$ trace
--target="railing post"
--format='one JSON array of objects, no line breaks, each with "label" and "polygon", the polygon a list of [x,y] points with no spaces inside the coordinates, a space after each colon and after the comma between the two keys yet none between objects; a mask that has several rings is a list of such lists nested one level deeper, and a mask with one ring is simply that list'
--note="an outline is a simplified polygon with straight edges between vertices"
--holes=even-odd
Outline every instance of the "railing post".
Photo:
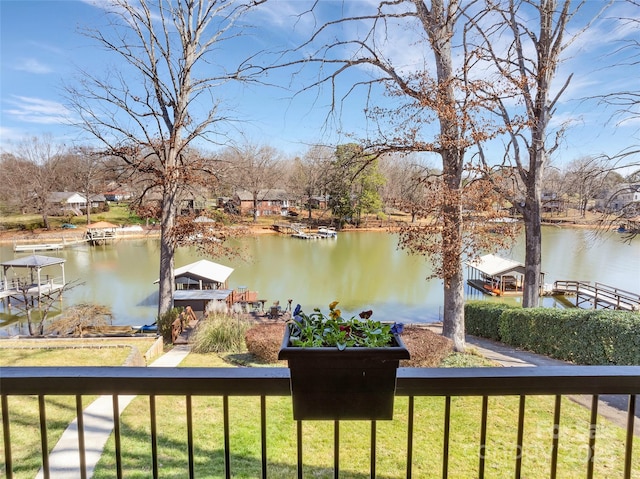
[{"label": "railing post", "polygon": [[82,400],[82,396],[78,394],[76,397],[76,409],[77,423],[78,441],[79,455],[80,473],[82,479],[86,479],[87,475],[86,470],[86,450],[85,445],[84,426],[83,405]]},{"label": "railing post", "polygon": [[10,425],[7,396],[3,394],[0,398],[2,414],[3,431],[5,464],[5,471],[7,479],[13,479],[13,469],[11,449],[11,442]]},{"label": "railing post", "polygon": [[561,407],[561,401],[562,397],[559,395],[555,396],[554,416],[553,427],[552,450],[551,464],[550,479],[556,479],[557,471],[558,450],[559,442],[560,417]]},{"label": "railing post", "polygon": [[485,469],[486,439],[487,441],[487,428],[488,406],[488,396],[484,395],[482,399],[481,420],[480,442],[479,459],[479,472],[478,479],[484,479]]},{"label": "railing post", "polygon": [[515,474],[515,479],[520,479],[521,475],[522,465],[522,460],[524,436],[524,426],[525,406],[525,402],[526,396],[522,395],[520,397],[518,421],[516,459]]},{"label": "railing post", "polygon": [[41,449],[42,457],[42,466],[44,479],[49,479],[50,475],[49,458],[49,452],[47,434],[45,399],[44,395],[38,395],[39,416],[40,422]]},{"label": "railing post", "polygon": [[634,427],[636,403],[636,395],[630,395],[629,398],[627,416],[627,429],[625,453],[624,474],[624,479],[631,479],[632,455],[633,447]]},{"label": "railing post", "polygon": [[302,438],[302,421],[297,419],[296,423],[297,445],[297,479],[303,479],[303,461]]},{"label": "railing post", "polygon": [[408,420],[407,435],[407,458],[406,475],[407,479],[412,479],[413,448],[413,441],[414,419],[414,411],[415,401],[414,396],[409,396],[408,407]]},{"label": "railing post", "polygon": [[451,396],[446,396],[445,400],[445,404],[443,434],[443,454],[442,477],[444,479],[448,479],[449,448],[450,430],[451,401]]},{"label": "railing post", "polygon": [[599,396],[595,394],[592,397],[591,414],[589,430],[588,459],[587,466],[587,479],[592,479],[593,477],[595,457],[595,446],[597,431],[597,424],[598,404]]}]

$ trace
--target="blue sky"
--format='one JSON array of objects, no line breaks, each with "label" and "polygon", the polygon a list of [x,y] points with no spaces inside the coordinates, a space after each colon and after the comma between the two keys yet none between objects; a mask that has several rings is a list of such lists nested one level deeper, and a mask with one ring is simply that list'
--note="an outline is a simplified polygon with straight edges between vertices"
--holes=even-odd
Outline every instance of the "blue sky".
[{"label": "blue sky", "polygon": [[[1,42],[0,69],[0,150],[11,151],[25,137],[48,134],[58,141],[71,145],[85,142],[84,133],[64,123],[73,114],[65,107],[64,84],[73,84],[80,68],[97,74],[108,70],[117,58],[99,49],[92,40],[80,34],[81,28],[105,28],[107,20],[102,9],[81,0],[65,1],[0,0]],[[582,156],[604,153],[612,155],[627,147],[640,144],[638,118],[619,124],[611,118],[612,111],[584,98],[609,91],[639,90],[640,64],[611,67],[629,52],[621,49],[627,39],[638,38],[637,23],[634,29],[616,19],[621,16],[639,18],[639,11],[617,1],[612,10],[572,45],[559,73],[559,79],[574,71],[574,77],[558,108],[554,122],[570,121],[570,127],[554,161],[561,164]],[[240,142],[243,138],[254,143],[271,145],[290,155],[301,154],[313,143],[348,141],[347,133],[365,134],[368,124],[363,113],[364,100],[361,94],[352,94],[343,106],[341,116],[327,122],[331,90],[327,87],[293,96],[303,78],[310,82],[318,75],[314,69],[308,68],[293,78],[290,72],[272,72],[267,80],[279,86],[228,86],[223,90],[226,103],[240,123],[229,130],[229,135]],[[309,3],[302,0],[272,0],[244,20],[252,26],[231,51],[224,51],[223,61],[233,62],[250,51],[261,49],[281,49],[298,44],[312,30],[312,17],[296,20],[295,14]],[[410,32],[404,31],[386,50],[398,61],[413,64],[422,60],[421,53],[411,47]],[[339,12],[363,12],[376,3],[372,0],[356,0],[341,2],[324,0],[316,21],[324,20],[323,14],[335,15]],[[368,72],[361,70],[344,77],[344,83],[339,85],[340,94],[344,94],[353,79],[366,77]],[[602,5],[602,0],[589,0],[585,15]]]}]

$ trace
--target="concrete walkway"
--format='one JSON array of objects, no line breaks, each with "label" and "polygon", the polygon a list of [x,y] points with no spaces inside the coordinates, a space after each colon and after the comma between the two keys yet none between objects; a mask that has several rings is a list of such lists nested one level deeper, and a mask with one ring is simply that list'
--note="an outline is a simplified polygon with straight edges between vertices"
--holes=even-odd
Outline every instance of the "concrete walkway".
[{"label": "concrete walkway", "polygon": [[[108,395],[100,397],[84,409],[84,433],[86,456],[85,455],[87,477],[91,479],[95,467],[101,456],[105,445],[113,430],[114,425],[113,416],[112,396]],[[50,454],[49,459],[50,478],[55,479],[77,479],[81,477],[80,468],[80,458],[78,452],[78,427],[76,418],[67,428]],[[177,346],[154,361],[149,367],[176,367],[188,354],[191,348],[187,345]],[[119,396],[119,409],[121,413],[136,396]],[[44,479],[44,473],[42,469],[37,474],[36,479]]]},{"label": "concrete walkway", "polygon": [[[507,345],[487,339],[467,335],[465,339],[468,346],[474,348],[483,356],[505,367],[522,367],[573,366],[573,364],[511,347]],[[600,395],[598,405],[598,414],[621,427],[626,428],[627,424],[628,397],[617,395]],[[588,395],[572,395],[568,397],[573,401],[589,409],[591,408],[592,397]],[[636,408],[636,419],[634,423],[634,435],[640,437],[640,408]],[[441,324],[431,324],[427,327],[436,333],[442,334]]]}]

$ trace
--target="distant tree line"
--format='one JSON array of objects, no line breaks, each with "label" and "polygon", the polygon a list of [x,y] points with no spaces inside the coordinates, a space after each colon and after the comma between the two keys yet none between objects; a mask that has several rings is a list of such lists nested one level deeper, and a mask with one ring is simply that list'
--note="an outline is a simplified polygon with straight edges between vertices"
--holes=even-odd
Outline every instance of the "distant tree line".
[{"label": "distant tree line", "polygon": [[[283,189],[310,217],[313,197],[323,197],[336,223],[358,226],[364,215],[370,214],[385,218],[394,210],[409,216],[414,223],[425,207],[429,189],[428,178],[437,178],[442,172],[419,155],[390,152],[376,156],[364,152],[359,145],[352,143],[332,147],[320,145],[311,147],[302,155],[289,157],[272,146],[246,144],[239,148],[226,148],[214,153],[190,151],[204,165],[196,185],[181,185],[182,190],[212,200],[222,197],[232,197],[235,191],[241,189],[251,192],[259,201],[258,192],[270,189]],[[13,152],[0,154],[0,200],[4,214],[38,214],[42,216],[42,226],[48,229],[53,206],[47,199],[54,192],[77,192],[87,197],[114,191],[128,192],[132,209],[142,217],[159,219],[158,209],[154,207],[153,181],[144,174],[88,147],[70,149],[57,146],[49,136],[31,138]],[[583,218],[588,211],[616,213],[612,203],[616,193],[633,184],[640,184],[640,178],[633,174],[624,176],[601,157],[581,157],[570,162],[562,168],[548,168],[543,181],[542,209],[547,213],[561,215],[575,209]],[[493,198],[498,202],[493,207],[508,208],[512,205],[504,198]]]}]

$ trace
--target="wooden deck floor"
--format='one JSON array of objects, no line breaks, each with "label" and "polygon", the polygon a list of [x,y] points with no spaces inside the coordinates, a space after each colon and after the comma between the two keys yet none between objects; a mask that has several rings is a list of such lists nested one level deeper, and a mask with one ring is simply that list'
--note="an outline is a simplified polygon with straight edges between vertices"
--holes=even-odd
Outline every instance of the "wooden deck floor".
[{"label": "wooden deck floor", "polygon": [[[65,285],[61,283],[52,282],[40,285],[39,291],[37,285],[30,286],[27,290],[26,293],[28,297],[38,297],[39,295],[46,296],[62,289]],[[22,291],[15,288],[0,291],[0,299],[2,299],[10,297],[22,300],[24,295]]]}]

